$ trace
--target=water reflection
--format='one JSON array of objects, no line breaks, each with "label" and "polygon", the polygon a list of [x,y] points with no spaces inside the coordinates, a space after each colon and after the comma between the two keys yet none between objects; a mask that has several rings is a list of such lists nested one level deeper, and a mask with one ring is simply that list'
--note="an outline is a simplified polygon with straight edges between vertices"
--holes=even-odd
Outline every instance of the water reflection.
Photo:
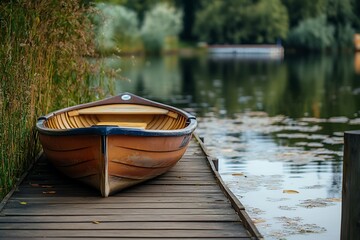
[{"label": "water reflection", "polygon": [[179,58],[175,56],[169,56],[165,58],[149,58],[147,59],[135,57],[130,58],[112,57],[114,58],[103,59],[105,67],[108,68],[116,69],[118,74],[116,75],[117,79],[115,85],[117,93],[126,91],[154,97],[159,100],[166,101],[175,95],[182,95],[183,83],[180,73]]},{"label": "water reflection", "polygon": [[266,239],[310,239],[337,239],[340,233],[340,220],[343,131],[360,128],[360,75],[356,74],[353,55],[322,56],[310,55],[308,56],[286,56],[283,60],[259,61],[238,58],[190,57],[169,56],[162,58],[111,58],[106,60],[106,66],[112,68],[118,72],[115,88],[116,92],[128,91],[183,108],[196,114],[199,119],[198,134],[204,136],[208,147],[213,154],[220,159],[220,170],[222,176],[236,196],[240,198]]}]

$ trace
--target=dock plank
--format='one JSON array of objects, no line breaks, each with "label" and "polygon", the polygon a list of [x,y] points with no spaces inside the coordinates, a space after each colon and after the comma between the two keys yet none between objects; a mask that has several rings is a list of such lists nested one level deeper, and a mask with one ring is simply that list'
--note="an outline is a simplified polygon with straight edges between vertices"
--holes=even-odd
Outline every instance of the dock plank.
[{"label": "dock plank", "polygon": [[166,237],[168,238],[174,236],[181,238],[196,238],[200,237],[205,238],[231,237],[244,238],[250,238],[246,232],[242,231],[226,229],[226,231],[220,230],[212,230],[206,229],[206,231],[202,230],[188,230],[190,229],[182,230],[138,230],[134,231],[128,230],[112,230],[114,229],[102,230],[97,229],[95,230],[46,230],[48,231],[40,230],[0,230],[0,236],[5,237],[22,238],[30,236],[42,238],[49,237],[53,238],[62,237],[70,238],[83,237],[88,237],[119,238],[119,236],[123,237],[140,238],[145,238],[152,237],[161,238]]},{"label": "dock plank", "polygon": [[[102,239],[106,238],[139,239],[255,239],[262,238],[246,214],[244,207],[237,201],[230,198],[223,183],[207,155],[202,143],[197,138],[192,140],[188,150],[178,164],[169,171],[161,176],[120,192],[108,198],[102,198],[98,191],[67,178],[56,170],[45,158],[40,158],[32,170],[13,193],[6,201],[1,203],[3,207],[0,212],[0,235],[2,239],[37,238],[76,239]],[[244,218],[238,213],[245,214]]]}]

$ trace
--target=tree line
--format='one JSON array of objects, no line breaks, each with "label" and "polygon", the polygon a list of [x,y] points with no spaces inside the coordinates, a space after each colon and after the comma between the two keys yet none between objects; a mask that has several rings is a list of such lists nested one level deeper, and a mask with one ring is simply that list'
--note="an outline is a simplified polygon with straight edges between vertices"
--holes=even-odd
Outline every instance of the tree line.
[{"label": "tree line", "polygon": [[[312,50],[342,49],[352,47],[353,35],[360,30],[360,2],[356,0],[210,0],[108,0],[104,2],[122,6],[136,13],[138,24],[142,24],[146,19],[147,12],[156,5],[161,3],[175,8],[180,11],[181,23],[178,34],[181,41],[190,42],[205,42],[209,44],[272,44],[281,43],[288,47]],[[156,28],[167,23],[159,21],[152,27],[156,33]]]}]

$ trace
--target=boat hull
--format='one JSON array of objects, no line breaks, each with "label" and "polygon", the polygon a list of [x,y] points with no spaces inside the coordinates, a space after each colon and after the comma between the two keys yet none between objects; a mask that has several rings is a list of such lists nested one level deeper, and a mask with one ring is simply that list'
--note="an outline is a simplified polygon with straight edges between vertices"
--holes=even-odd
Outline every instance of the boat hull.
[{"label": "boat hull", "polygon": [[[70,129],[45,129],[46,121],[51,122],[47,125],[56,126],[66,126],[70,124],[64,121],[69,117],[65,118],[61,115],[68,111],[62,111],[59,113],[54,113],[47,116],[46,120],[42,119],[38,122],[39,136],[45,155],[52,163],[56,168],[69,177],[76,179],[100,190],[102,196],[106,197],[121,190],[163,174],[175,165],[181,158],[186,150],[196,125],[192,124],[191,129],[186,129],[189,124],[185,123],[184,116],[178,120],[173,119],[178,113],[171,113],[168,121],[165,115],[162,117],[157,116],[152,118],[146,115],[142,120],[149,119],[147,125],[158,129],[160,125],[166,127],[168,130],[155,130],[137,129],[133,127],[105,126],[92,126]],[[131,118],[131,126],[139,126],[143,124],[133,122],[134,118]],[[87,118],[82,119],[78,119],[78,122],[88,122]],[[183,123],[185,131],[178,128]],[[101,119],[93,115],[90,119]],[[59,116],[58,120],[54,120],[54,116]],[[169,130],[170,126],[175,126],[173,130]],[[80,111],[85,112],[90,110],[85,109]],[[75,111],[72,107],[71,111]],[[130,118],[130,115],[125,118]]]},{"label": "boat hull", "polygon": [[126,188],[142,182],[151,179],[164,173],[174,166],[181,158],[185,152],[190,139],[190,135],[173,137],[160,137],[122,136],[113,135],[105,137],[92,135],[76,136],[52,136],[40,134],[40,140],[43,144],[43,149],[46,156],[56,168],[69,177],[85,183],[101,191],[102,195],[105,197]]}]

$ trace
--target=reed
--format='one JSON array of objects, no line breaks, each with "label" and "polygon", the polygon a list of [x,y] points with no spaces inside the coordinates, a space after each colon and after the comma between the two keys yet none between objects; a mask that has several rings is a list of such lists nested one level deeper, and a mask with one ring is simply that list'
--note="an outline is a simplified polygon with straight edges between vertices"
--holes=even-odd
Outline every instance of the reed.
[{"label": "reed", "polygon": [[35,129],[36,118],[54,109],[93,100],[95,88],[88,88],[95,72],[94,67],[84,58],[93,54],[94,44],[92,43],[91,24],[87,17],[89,9],[82,7],[78,0],[9,0],[0,2],[0,135],[1,142],[0,149],[0,199],[9,191],[20,175],[33,161],[40,150]]}]

